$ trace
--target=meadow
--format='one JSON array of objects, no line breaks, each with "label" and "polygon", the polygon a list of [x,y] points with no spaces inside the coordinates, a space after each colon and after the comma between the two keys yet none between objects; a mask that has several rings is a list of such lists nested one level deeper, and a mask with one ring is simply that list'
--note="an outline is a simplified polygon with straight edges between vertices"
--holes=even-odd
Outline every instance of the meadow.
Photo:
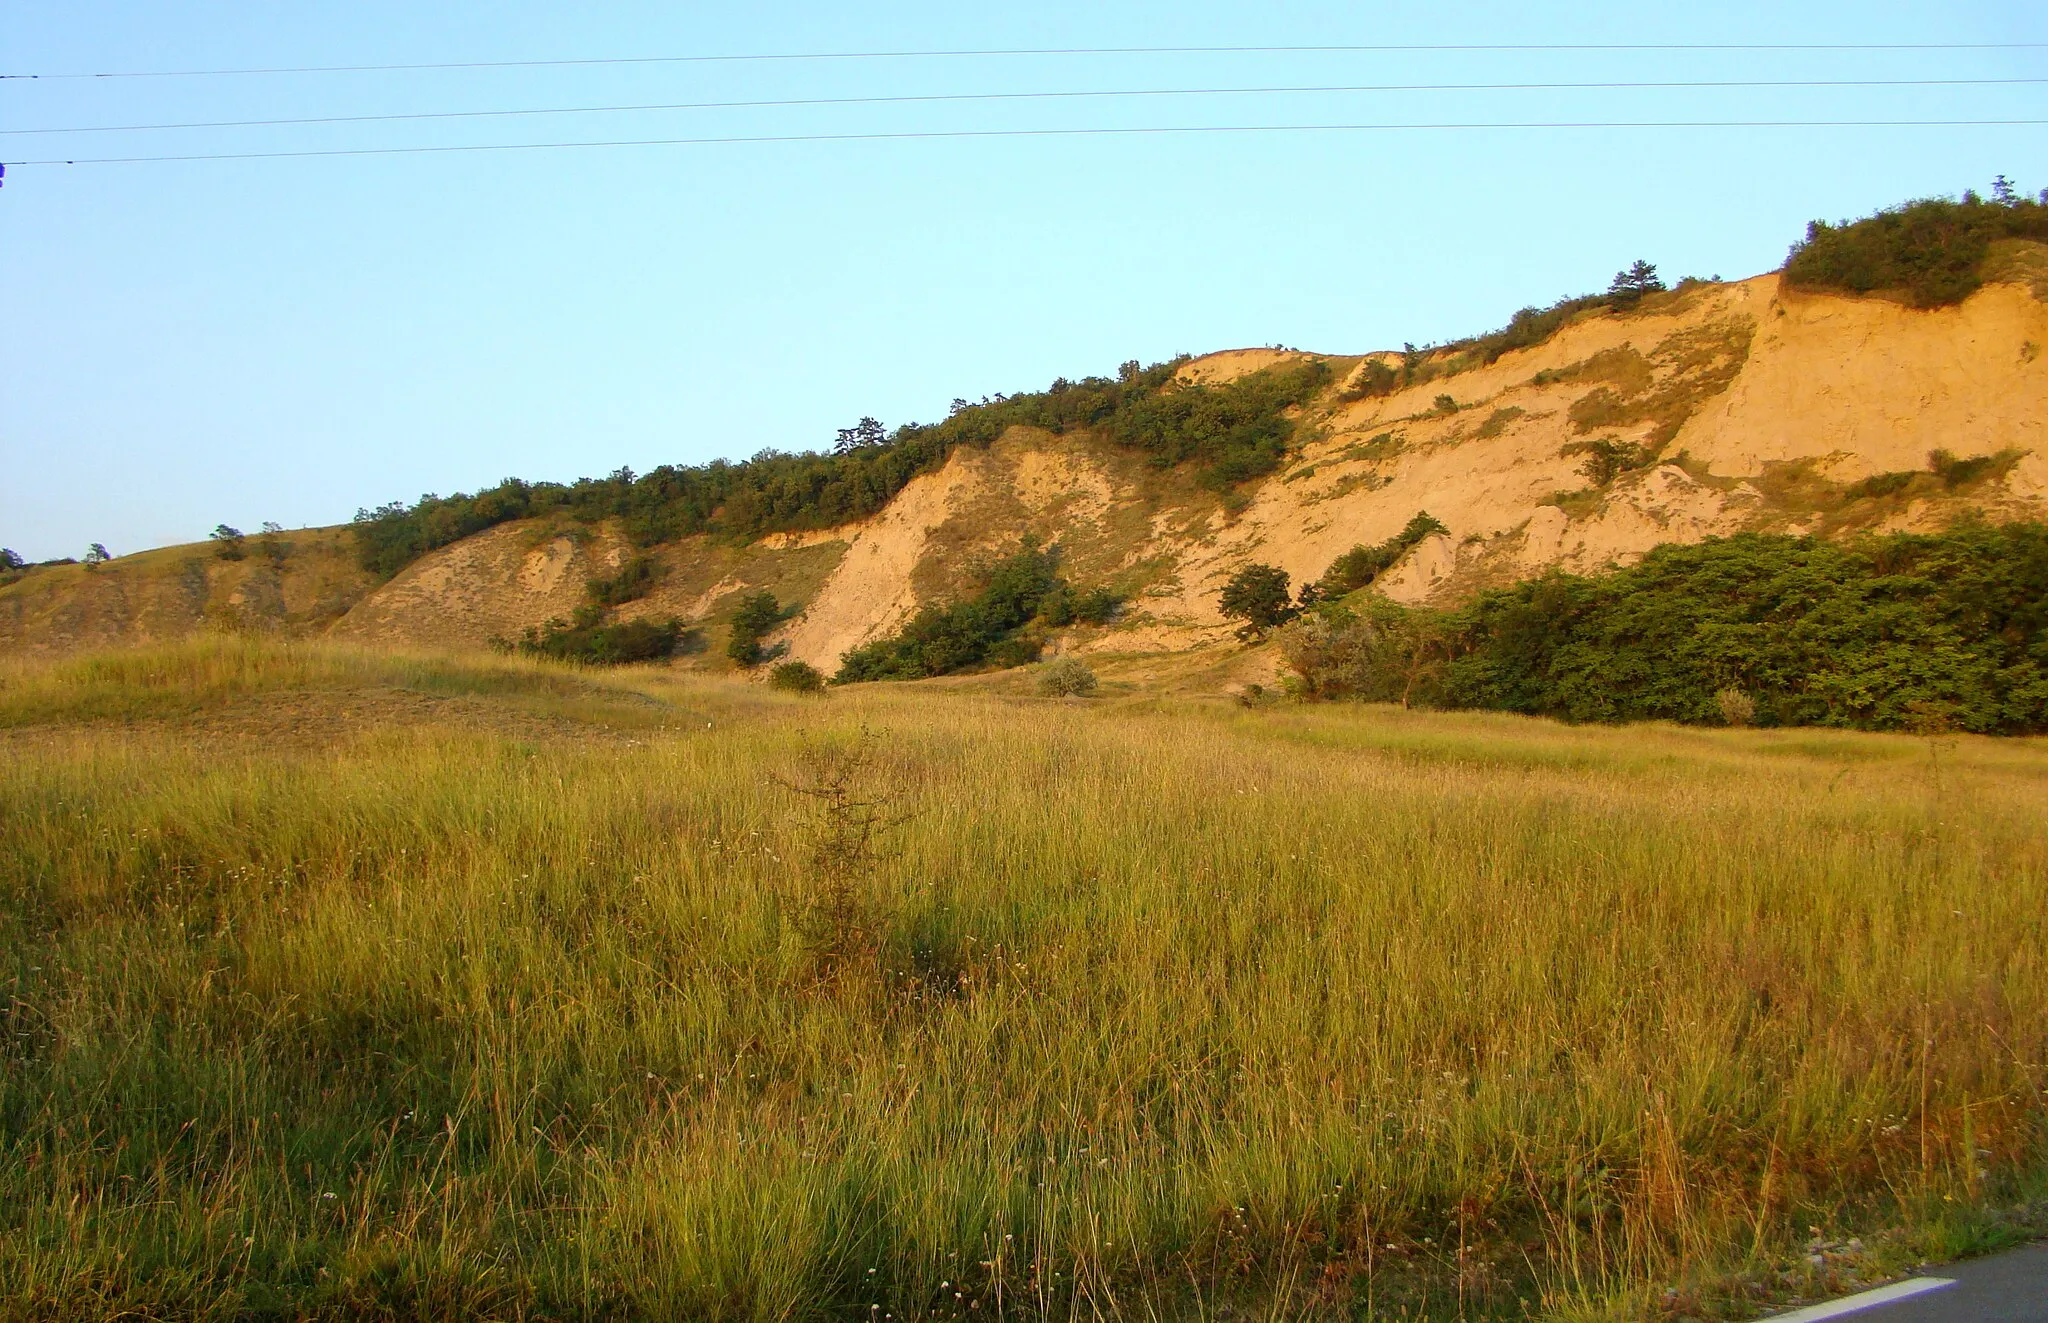
[{"label": "meadow", "polygon": [[2048,1207],[2048,742],[1984,737],[1560,725],[1527,717],[1339,705],[1249,707],[1109,683],[1095,700],[1050,700],[956,684],[851,686],[819,698],[655,670],[596,674],[524,658],[436,658],[222,637],[52,664],[0,664],[0,1319],[1732,1318],[2041,1230]]}]

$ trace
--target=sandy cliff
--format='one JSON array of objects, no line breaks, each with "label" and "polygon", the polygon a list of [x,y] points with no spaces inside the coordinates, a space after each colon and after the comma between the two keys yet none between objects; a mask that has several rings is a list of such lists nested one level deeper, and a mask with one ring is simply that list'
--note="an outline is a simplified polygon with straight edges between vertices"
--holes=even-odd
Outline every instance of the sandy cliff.
[{"label": "sandy cliff", "polygon": [[[1133,599],[1117,625],[1076,635],[1065,646],[1126,652],[1185,649],[1228,637],[1213,603],[1220,582],[1250,559],[1311,579],[1353,544],[1383,540],[1424,509],[1450,529],[1413,550],[1382,582],[1403,601],[1442,600],[1554,566],[1583,571],[1636,558],[1654,545],[1746,530],[1935,529],[1972,510],[1992,519],[2048,518],[2048,287],[2046,249],[2009,260],[2014,275],[1953,308],[1917,312],[1892,301],[1785,292],[1774,275],[1694,289],[1634,313],[1585,316],[1539,346],[1377,398],[1347,390],[1373,355],[1334,359],[1338,382],[1302,412],[1299,448],[1282,471],[1240,492],[1233,508],[1189,479],[1092,437],[1015,429],[988,448],[962,448],[865,523],[735,547],[699,538],[657,549],[661,587],[622,611],[704,623],[703,645],[723,642],[719,619],[741,592],[765,588],[805,609],[780,632],[792,654],[830,669],[846,649],[895,628],[921,604],[971,591],[982,567],[1029,534],[1062,545],[1070,579],[1116,584]],[[161,636],[212,624],[318,630],[353,639],[478,645],[571,611],[588,578],[613,571],[632,551],[614,529],[531,520],[497,528],[430,554],[380,586],[349,567],[341,529],[306,534],[286,559],[216,562],[200,548],[172,548],[101,567],[42,570],[0,592],[0,651],[50,650]],[[1206,356],[1182,370],[1190,381],[1224,381],[1293,356],[1286,350],[1240,350]],[[2000,458],[1955,483],[1927,470],[1935,451]],[[1588,476],[1588,445],[1625,457],[1610,481]],[[1878,474],[1916,474],[1866,495],[1855,485]]]}]

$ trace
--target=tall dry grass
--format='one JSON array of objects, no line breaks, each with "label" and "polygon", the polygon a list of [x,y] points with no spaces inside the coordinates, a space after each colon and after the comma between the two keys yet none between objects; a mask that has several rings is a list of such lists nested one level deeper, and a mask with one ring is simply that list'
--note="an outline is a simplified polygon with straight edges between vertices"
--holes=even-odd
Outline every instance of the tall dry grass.
[{"label": "tall dry grass", "polygon": [[[1629,1317],[1684,1307],[1823,1228],[1902,1225],[1920,1240],[1970,1234],[1973,1213],[2039,1181],[2048,1036],[2047,751],[2040,743],[1746,731],[1574,730],[1520,719],[1352,709],[1246,711],[1175,699],[1089,706],[899,688],[812,700],[650,677],[615,682],[666,718],[631,738],[552,741],[445,728],[370,728],[327,749],[187,740],[176,718],[225,685],[278,693],[419,682],[590,709],[593,679],[524,664],[437,662],[233,642],[6,674],[0,693],[0,959],[0,1315],[42,1318],[1194,1316],[1222,1305],[1290,1315]],[[820,959],[816,799],[778,785],[865,725],[880,741],[867,780],[893,820],[861,876],[858,930]]]}]

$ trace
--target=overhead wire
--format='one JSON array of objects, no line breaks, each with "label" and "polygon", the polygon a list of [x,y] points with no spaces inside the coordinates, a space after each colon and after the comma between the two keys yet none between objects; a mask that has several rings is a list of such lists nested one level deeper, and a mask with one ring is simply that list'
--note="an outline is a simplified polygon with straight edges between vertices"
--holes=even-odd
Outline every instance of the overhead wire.
[{"label": "overhead wire", "polygon": [[1694,90],[2032,86],[2048,84],[2048,78],[1902,79],[1624,81],[1381,84],[1035,91],[889,95],[498,109],[1,129],[0,136],[46,135],[407,122],[569,115],[743,109],[836,107],[869,105],[1215,96],[1359,94],[1430,92],[1629,90]]},{"label": "overhead wire", "polygon": [[100,165],[338,157],[352,157],[639,147],[1002,138],[1144,136],[1221,134],[1551,130],[2004,127],[2048,126],[2048,119],[1874,119],[1866,120],[1546,121],[1113,127],[946,130],[716,136],[606,140],[193,153],[87,158],[58,158],[0,162],[4,166]]},{"label": "overhead wire", "polygon": [[713,54],[263,67],[39,73],[0,73],[0,80],[50,80],[181,78],[676,64],[1149,55],[1254,54],[1606,53],[1859,52],[1914,52],[2048,49],[2048,42],[1996,42],[1948,43],[1468,43],[1079,47]]}]

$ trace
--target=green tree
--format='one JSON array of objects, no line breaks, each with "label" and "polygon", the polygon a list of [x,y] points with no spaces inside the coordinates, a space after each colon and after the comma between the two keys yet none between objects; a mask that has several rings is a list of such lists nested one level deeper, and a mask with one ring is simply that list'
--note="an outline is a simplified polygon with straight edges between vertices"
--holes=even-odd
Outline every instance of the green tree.
[{"label": "green tree", "polygon": [[216,544],[216,555],[225,560],[241,560],[244,556],[244,535],[240,530],[224,524],[217,525],[210,535],[210,539]]},{"label": "green tree", "polygon": [[1628,268],[1616,274],[1607,295],[1611,305],[1617,308],[1632,308],[1650,293],[1662,291],[1667,287],[1659,277],[1655,266],[1639,259]]},{"label": "green tree", "polygon": [[1263,640],[1267,631],[1284,623],[1298,613],[1290,594],[1288,573],[1275,567],[1255,563],[1244,566],[1229,580],[1219,595],[1219,606],[1224,617],[1245,622],[1237,632],[1241,640]]},{"label": "green tree", "polygon": [[95,542],[90,544],[88,549],[83,559],[84,566],[90,570],[95,570],[100,566],[113,558],[102,543]]},{"label": "green tree", "polygon": [[26,563],[23,558],[11,549],[0,547],[0,570],[16,570],[24,568]]},{"label": "green tree", "polygon": [[854,427],[839,429],[833,451],[835,455],[843,456],[859,450],[882,446],[887,443],[887,433],[882,423],[870,416],[863,416]]}]

